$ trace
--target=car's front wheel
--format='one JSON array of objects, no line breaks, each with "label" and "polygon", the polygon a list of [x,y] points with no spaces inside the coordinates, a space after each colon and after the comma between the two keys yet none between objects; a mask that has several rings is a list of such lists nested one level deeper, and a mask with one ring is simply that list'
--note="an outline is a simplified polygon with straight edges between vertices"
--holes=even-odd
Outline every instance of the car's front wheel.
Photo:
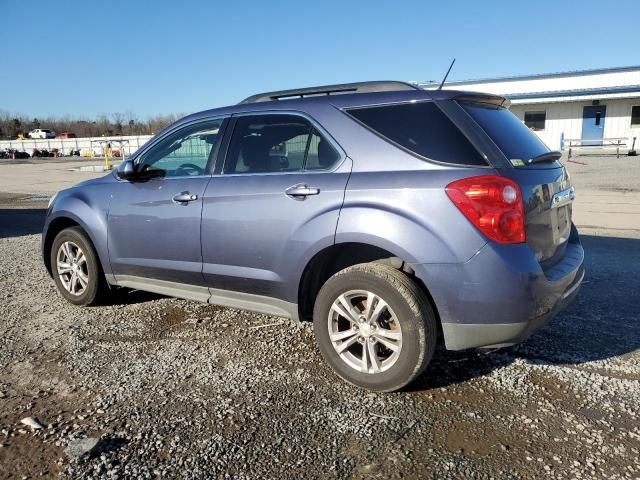
[{"label": "car's front wheel", "polygon": [[333,275],[320,290],[314,306],[314,332],[323,357],[339,376],[356,385],[375,391],[391,391],[398,390],[412,381],[426,368],[435,351],[437,332],[435,315],[424,293],[406,274],[390,266],[376,263],[354,265]]},{"label": "car's front wheel", "polygon": [[58,289],[65,299],[74,304],[85,306],[97,303],[107,288],[105,280],[96,254],[90,241],[82,229],[78,227],[72,227],[63,230],[57,234],[53,242],[50,254],[51,270]]}]

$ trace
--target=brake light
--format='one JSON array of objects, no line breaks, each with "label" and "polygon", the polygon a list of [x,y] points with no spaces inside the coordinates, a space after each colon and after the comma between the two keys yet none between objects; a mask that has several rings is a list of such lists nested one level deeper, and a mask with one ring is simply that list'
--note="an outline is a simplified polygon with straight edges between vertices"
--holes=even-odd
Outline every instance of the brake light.
[{"label": "brake light", "polygon": [[453,182],[446,187],[446,193],[457,207],[474,226],[490,239],[498,243],[506,244],[521,243],[525,241],[524,211],[522,195],[518,184],[507,178],[494,175],[486,175],[466,178]]}]

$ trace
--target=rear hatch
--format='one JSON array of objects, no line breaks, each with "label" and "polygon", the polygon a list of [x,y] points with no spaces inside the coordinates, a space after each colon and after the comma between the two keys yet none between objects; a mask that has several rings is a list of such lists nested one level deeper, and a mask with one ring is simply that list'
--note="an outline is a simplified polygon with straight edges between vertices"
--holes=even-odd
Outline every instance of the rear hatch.
[{"label": "rear hatch", "polygon": [[509,110],[499,106],[474,103],[461,103],[463,107],[484,130],[503,153],[514,168],[502,168],[499,172],[517,182],[521,189],[524,203],[526,238],[528,244],[543,268],[550,267],[563,257],[571,231],[572,202],[574,195],[570,180],[565,167],[557,160],[556,155]]}]

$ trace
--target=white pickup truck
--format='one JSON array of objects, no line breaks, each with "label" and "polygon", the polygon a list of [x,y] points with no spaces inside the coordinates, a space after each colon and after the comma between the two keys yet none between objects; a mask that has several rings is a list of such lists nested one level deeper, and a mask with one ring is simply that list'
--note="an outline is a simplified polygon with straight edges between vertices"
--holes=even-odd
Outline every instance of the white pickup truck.
[{"label": "white pickup truck", "polygon": [[47,129],[34,129],[28,133],[28,137],[34,139],[40,139],[55,138],[56,134],[53,130]]}]

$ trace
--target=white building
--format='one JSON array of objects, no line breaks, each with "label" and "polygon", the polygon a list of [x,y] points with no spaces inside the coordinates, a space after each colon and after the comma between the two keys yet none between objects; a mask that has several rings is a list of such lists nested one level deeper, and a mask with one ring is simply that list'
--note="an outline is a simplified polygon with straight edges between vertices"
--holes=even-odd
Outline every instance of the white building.
[{"label": "white building", "polygon": [[[630,148],[636,136],[636,149],[640,149],[640,66],[591,70],[466,81],[445,82],[444,89],[468,90],[496,94],[508,97],[512,103],[511,110],[552,149],[568,148],[570,139],[572,144],[593,145],[608,145],[623,142],[627,145],[623,151]],[[427,89],[437,88],[437,84],[429,83],[419,85]]]}]

